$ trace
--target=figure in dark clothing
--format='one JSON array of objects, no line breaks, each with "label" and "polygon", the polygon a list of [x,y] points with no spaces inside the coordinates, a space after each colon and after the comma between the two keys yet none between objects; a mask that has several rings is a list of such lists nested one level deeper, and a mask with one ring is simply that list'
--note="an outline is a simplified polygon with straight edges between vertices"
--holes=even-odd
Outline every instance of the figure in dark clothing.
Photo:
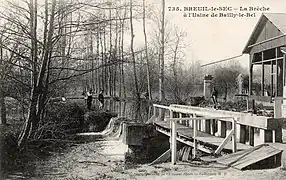
[{"label": "figure in dark clothing", "polygon": [[212,95],[212,99],[214,104],[214,108],[217,108],[217,99],[218,93],[216,89],[215,88],[214,86],[213,88]]},{"label": "figure in dark clothing", "polygon": [[89,92],[87,92],[87,107],[90,111],[92,104],[92,90],[91,88]]},{"label": "figure in dark clothing", "polygon": [[104,101],[103,90],[101,90],[98,96],[98,98],[100,105],[99,103],[99,108],[103,108],[104,104]]},{"label": "figure in dark clothing", "polygon": [[87,94],[85,89],[82,94],[84,98],[84,102],[87,103]]}]

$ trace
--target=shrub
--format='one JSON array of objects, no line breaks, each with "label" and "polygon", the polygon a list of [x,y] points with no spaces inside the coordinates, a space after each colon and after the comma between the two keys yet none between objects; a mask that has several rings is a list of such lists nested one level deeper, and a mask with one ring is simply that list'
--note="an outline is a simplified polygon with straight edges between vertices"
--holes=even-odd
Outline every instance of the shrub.
[{"label": "shrub", "polygon": [[19,129],[17,126],[10,125],[8,126],[1,125],[0,128],[0,179],[3,175],[3,174],[17,164],[17,160],[18,152],[16,136],[19,132],[18,133]]},{"label": "shrub", "polygon": [[84,116],[84,131],[91,131],[98,132],[104,130],[104,129],[108,124],[110,120],[112,117],[116,117],[117,115],[113,113],[109,112],[104,112],[88,111],[90,112],[86,112]]},{"label": "shrub", "polygon": [[75,133],[80,132],[83,126],[83,121],[84,109],[75,103],[54,103],[56,104],[52,104],[47,108],[45,117],[40,124],[39,128],[37,132],[37,138],[43,138],[62,139],[66,138],[70,135]]}]

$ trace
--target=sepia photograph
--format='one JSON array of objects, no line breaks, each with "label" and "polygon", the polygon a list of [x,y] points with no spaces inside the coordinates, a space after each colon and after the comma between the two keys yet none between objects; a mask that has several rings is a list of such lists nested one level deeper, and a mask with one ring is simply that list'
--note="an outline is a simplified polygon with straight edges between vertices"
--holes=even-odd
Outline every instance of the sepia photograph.
[{"label": "sepia photograph", "polygon": [[0,179],[7,180],[29,179],[34,180],[159,180],[242,180],[286,180],[286,1],[282,0],[95,0],[0,0]]}]

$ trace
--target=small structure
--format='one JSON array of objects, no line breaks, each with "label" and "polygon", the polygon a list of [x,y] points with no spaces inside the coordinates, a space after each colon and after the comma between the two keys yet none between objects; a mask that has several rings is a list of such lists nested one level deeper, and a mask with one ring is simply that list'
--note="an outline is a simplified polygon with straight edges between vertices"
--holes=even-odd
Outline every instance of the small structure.
[{"label": "small structure", "polygon": [[206,75],[204,78],[204,96],[206,100],[209,100],[211,98],[212,88],[212,81],[213,77],[210,75]]},{"label": "small structure", "polygon": [[272,97],[283,97],[283,87],[285,87],[285,61],[286,33],[286,13],[265,13],[261,15],[261,16],[244,49],[242,53],[250,55],[249,64],[250,68],[249,83],[249,96],[253,95],[253,68],[256,66],[261,67],[261,76],[260,89],[256,97],[252,96],[255,99],[262,101],[271,101]]},{"label": "small structure", "polygon": [[243,87],[243,82],[244,74],[242,73],[240,73],[237,77],[236,79],[238,87],[238,94],[243,94],[244,93],[243,90],[244,90]]}]

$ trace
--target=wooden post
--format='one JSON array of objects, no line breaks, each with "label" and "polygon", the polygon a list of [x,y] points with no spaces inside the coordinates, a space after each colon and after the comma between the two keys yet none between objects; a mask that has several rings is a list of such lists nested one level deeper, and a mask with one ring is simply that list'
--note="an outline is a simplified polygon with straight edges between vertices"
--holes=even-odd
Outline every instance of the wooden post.
[{"label": "wooden post", "polygon": [[282,111],[281,106],[282,108],[282,102],[281,101],[283,100],[276,98],[274,100],[274,118],[281,118],[282,116]]},{"label": "wooden post", "polygon": [[[182,118],[182,113],[179,113],[179,118]],[[183,124],[183,120],[180,120],[180,124]]]},{"label": "wooden post", "polygon": [[172,135],[171,133],[171,162],[174,166],[176,164],[176,160],[177,156],[176,158],[177,150],[177,145],[176,147],[177,143],[176,141],[177,137],[177,134],[176,121],[172,121],[173,116],[173,112],[174,111],[170,110],[171,127],[172,130],[171,131]]},{"label": "wooden post", "polygon": [[264,54],[262,51],[262,62],[261,77],[261,95],[264,96]]},{"label": "wooden post", "polygon": [[222,138],[226,137],[227,127],[227,122],[222,120],[218,120],[218,130],[217,135],[220,137],[224,137]]},{"label": "wooden post", "polygon": [[[197,144],[196,138],[197,134],[197,121],[195,118],[193,121],[193,138],[194,142],[193,153],[193,157],[196,158],[196,154]],[[195,113],[193,116],[194,117],[196,117]]]},{"label": "wooden post", "polygon": [[210,122],[211,120],[210,119],[206,119],[205,122],[205,132],[210,134],[211,132],[211,126]]},{"label": "wooden post", "polygon": [[[195,128],[194,127],[194,120],[188,121],[189,123],[189,127]],[[194,114],[191,114],[190,117],[194,117]]]},{"label": "wooden post", "polygon": [[276,141],[276,135],[275,130],[272,130],[272,142],[275,143]]},{"label": "wooden post", "polygon": [[[285,85],[285,76],[286,74],[285,73],[286,66],[285,62],[286,64],[285,59],[285,55],[283,52],[283,88]],[[282,97],[284,95],[283,93]]]},{"label": "wooden post", "polygon": [[271,61],[271,74],[270,72],[271,76],[270,84],[271,86],[271,94],[269,95],[273,96],[274,92],[273,91],[274,87],[273,80],[273,61]]},{"label": "wooden post", "polygon": [[214,135],[214,125],[213,127],[214,122],[213,121],[215,120],[211,119],[210,120],[210,134],[213,135]]},{"label": "wooden post", "polygon": [[233,118],[232,126],[233,124],[232,128],[234,132],[233,133],[232,140],[233,152],[236,152],[237,150],[237,145],[236,140],[237,142],[236,137],[236,123],[238,120],[238,116],[237,118]]},{"label": "wooden post", "polygon": [[244,125],[240,124],[239,127],[240,131],[239,129],[239,142],[245,144],[246,140],[246,125]]},{"label": "wooden post", "polygon": [[246,99],[247,111],[248,113],[249,109],[249,96],[247,96]]},{"label": "wooden post", "polygon": [[250,125],[249,130],[249,144],[250,146],[254,146],[254,127],[251,127]]},{"label": "wooden post", "polygon": [[250,53],[249,59],[250,57],[249,62],[250,64],[249,65],[250,69],[249,74],[249,95],[252,95],[252,88],[253,74],[253,63],[252,65],[253,56],[255,55],[251,54]]},{"label": "wooden post", "polygon": [[156,108],[157,107],[153,106],[153,114],[155,118],[156,116]]},{"label": "wooden post", "polygon": [[278,97],[278,72],[279,70],[278,61],[277,57],[278,59],[278,52],[277,48],[275,48],[275,52],[276,56],[275,54],[276,58],[276,77],[275,75],[276,79],[276,84],[275,89],[276,87],[275,93],[275,97]]}]

